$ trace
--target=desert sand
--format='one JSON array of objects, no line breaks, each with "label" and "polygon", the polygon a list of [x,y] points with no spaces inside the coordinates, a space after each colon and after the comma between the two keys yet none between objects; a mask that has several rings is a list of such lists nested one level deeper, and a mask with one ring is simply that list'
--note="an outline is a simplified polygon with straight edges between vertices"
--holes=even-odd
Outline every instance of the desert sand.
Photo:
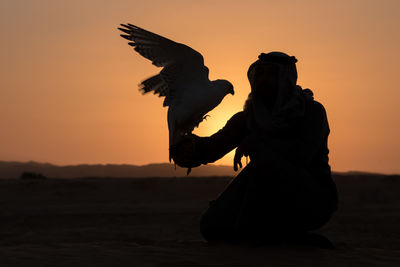
[{"label": "desert sand", "polygon": [[339,210],[328,224],[317,232],[330,239],[336,248],[332,250],[296,244],[282,244],[257,247],[235,246],[226,244],[210,245],[203,240],[198,229],[199,217],[210,201],[216,197],[230,181],[230,177],[188,178],[96,178],[30,180],[10,179],[0,179],[0,266],[189,266],[375,266],[400,266],[400,176],[354,175],[335,175],[340,198]]}]

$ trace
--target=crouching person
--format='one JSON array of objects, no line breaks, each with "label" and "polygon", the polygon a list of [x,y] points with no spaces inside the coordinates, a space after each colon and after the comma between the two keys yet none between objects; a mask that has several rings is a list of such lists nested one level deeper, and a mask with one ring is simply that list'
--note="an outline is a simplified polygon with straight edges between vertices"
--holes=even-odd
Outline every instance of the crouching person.
[{"label": "crouching person", "polygon": [[243,110],[232,116],[221,130],[209,137],[200,137],[193,134],[186,135],[181,142],[171,148],[171,154],[176,164],[185,167],[194,167],[216,161],[235,148],[234,169],[242,168],[241,158],[249,155],[250,161],[219,196],[212,202],[201,217],[200,230],[204,238],[209,241],[242,242],[242,241],[267,242],[289,236],[298,236],[319,228],[327,223],[337,208],[338,197],[335,183],[332,179],[328,158],[327,140],[330,131],[325,110],[322,104],[314,100],[312,91],[308,89],[303,90],[297,83],[296,58],[279,52],[272,52],[267,54],[261,54],[258,60],[249,67],[247,75],[252,88]]}]

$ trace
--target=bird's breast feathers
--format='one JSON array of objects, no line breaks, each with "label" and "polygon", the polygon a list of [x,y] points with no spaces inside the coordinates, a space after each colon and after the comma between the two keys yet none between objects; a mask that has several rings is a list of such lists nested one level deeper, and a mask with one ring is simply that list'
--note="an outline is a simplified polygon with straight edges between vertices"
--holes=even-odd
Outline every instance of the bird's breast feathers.
[{"label": "bird's breast feathers", "polygon": [[178,101],[169,107],[171,113],[173,113],[175,118],[178,123],[182,123],[188,120],[197,119],[205,115],[213,109],[222,101],[223,97],[219,91],[215,90],[203,90],[200,89],[196,90],[185,90],[181,98],[177,99]]}]

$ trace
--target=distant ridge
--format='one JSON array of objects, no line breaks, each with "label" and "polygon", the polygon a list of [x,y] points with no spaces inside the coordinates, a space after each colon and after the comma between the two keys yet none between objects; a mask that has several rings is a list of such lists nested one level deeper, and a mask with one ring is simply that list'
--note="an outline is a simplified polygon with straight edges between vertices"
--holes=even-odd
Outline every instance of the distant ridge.
[{"label": "distant ridge", "polygon": [[[87,165],[89,164],[73,165],[60,166],[47,163],[40,163],[32,161],[28,162],[16,162],[0,161],[0,178],[19,178],[22,172],[31,172],[40,173],[49,178],[66,178],[89,177],[186,177],[186,169],[177,166],[175,171],[174,164],[166,163],[159,163],[144,165],[114,164],[101,164]],[[189,177],[200,176],[233,176],[236,174],[233,170],[233,166],[215,165],[212,164],[208,165],[203,165],[197,168],[193,168],[189,176]]]},{"label": "distant ridge", "polygon": [[371,172],[355,171],[349,171],[345,172],[335,172],[336,175],[343,175],[360,176],[370,176],[389,175],[387,176],[393,175],[397,175],[395,174],[386,174]]},{"label": "distant ridge", "polygon": [[[91,164],[69,165],[61,166],[48,163],[41,163],[32,161],[26,162],[4,161],[0,161],[0,179],[5,178],[19,178],[22,172],[30,172],[39,173],[49,178],[67,178],[90,177],[119,177],[123,178],[128,177],[187,177],[185,168],[176,167],[176,171],[173,164],[167,163],[156,163],[144,165],[116,164]],[[209,164],[194,168],[188,177],[217,176],[235,176],[240,172],[233,172],[233,166]],[[390,174],[383,174],[358,171],[350,171],[346,172],[333,172],[333,175],[346,176],[370,176],[379,175],[390,176]]]}]

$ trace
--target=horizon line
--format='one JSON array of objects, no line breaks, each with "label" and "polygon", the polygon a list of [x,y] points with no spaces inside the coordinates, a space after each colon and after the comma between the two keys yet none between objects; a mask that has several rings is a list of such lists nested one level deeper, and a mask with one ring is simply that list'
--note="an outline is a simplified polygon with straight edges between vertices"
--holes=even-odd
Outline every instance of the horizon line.
[{"label": "horizon line", "polygon": [[[28,164],[30,163],[46,165],[51,165],[56,167],[60,167],[93,166],[107,166],[111,165],[122,166],[130,166],[143,167],[151,165],[162,165],[162,164],[175,166],[173,163],[165,162],[156,162],[144,164],[138,165],[140,164],[124,163],[88,163],[66,164],[60,164],[47,162],[43,162],[32,160],[25,161],[11,160],[1,160],[0,158],[0,163],[15,163]],[[396,175],[400,175],[400,173],[386,173],[382,172],[364,171],[356,170],[338,171],[332,170],[332,174],[353,174],[360,173],[358,174],[379,175],[386,175],[391,176]],[[227,167],[231,168],[233,165],[229,165],[219,164],[210,163],[208,164],[199,166],[199,167],[210,166],[223,167]],[[177,165],[178,168],[184,168],[186,167],[181,167]]]}]

